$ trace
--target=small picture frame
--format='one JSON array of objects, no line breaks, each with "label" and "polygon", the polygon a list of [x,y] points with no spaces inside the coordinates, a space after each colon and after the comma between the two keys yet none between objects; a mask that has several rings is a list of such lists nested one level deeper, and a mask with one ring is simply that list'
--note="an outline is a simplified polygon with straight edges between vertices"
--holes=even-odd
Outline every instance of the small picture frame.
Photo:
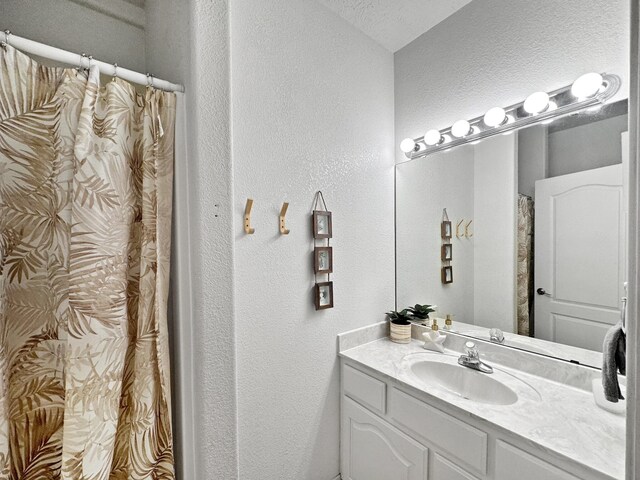
[{"label": "small picture frame", "polygon": [[315,239],[319,239],[332,238],[332,216],[331,212],[327,211],[319,211],[315,210],[313,213],[313,235]]},{"label": "small picture frame", "polygon": [[334,307],[333,294],[333,282],[329,281],[329,282],[316,283],[315,288],[315,306],[316,310],[329,309]]},{"label": "small picture frame", "polygon": [[441,260],[444,262],[448,262],[452,260],[452,244],[450,243],[446,243],[441,245]]},{"label": "small picture frame", "polygon": [[326,274],[333,273],[333,258],[332,247],[314,247],[314,270],[316,274]]},{"label": "small picture frame", "polygon": [[452,225],[450,221],[443,221],[441,224],[441,238],[446,239],[450,239],[452,236]]},{"label": "small picture frame", "polygon": [[441,274],[441,279],[443,284],[449,284],[453,283],[453,274],[452,267],[450,266],[444,266],[446,267],[442,267]]}]

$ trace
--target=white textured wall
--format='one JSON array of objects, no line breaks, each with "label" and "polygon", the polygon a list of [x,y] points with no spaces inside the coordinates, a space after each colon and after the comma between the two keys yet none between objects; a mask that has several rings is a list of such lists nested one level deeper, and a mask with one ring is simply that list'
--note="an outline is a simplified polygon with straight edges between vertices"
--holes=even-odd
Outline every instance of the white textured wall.
[{"label": "white textured wall", "polygon": [[[464,225],[474,218],[474,146],[468,145],[451,151],[435,154],[426,161],[419,159],[396,165],[396,222],[397,308],[401,309],[420,303],[436,304],[438,308],[437,317],[443,318],[449,313],[456,315],[454,320],[474,324],[474,238],[455,237],[457,223],[464,219],[460,232],[464,234]],[[441,225],[443,208],[447,208],[447,213],[452,224],[453,234],[451,241],[453,252],[452,261],[454,284],[441,284]]]},{"label": "white textured wall", "polygon": [[189,352],[193,361],[194,377],[193,391],[195,431],[194,435],[196,468],[196,479],[237,479],[237,443],[235,357],[234,269],[233,264],[234,243],[232,197],[233,187],[232,178],[230,114],[230,64],[228,6],[227,0],[191,0],[190,5],[190,42],[189,77],[186,83],[189,120],[189,134],[188,183],[183,201],[189,202],[190,236],[188,243],[180,247],[189,249],[191,264],[191,284],[192,318],[178,320],[192,323],[193,351]]},{"label": "white textured wall", "polygon": [[589,71],[606,71],[620,75],[624,81],[620,97],[627,98],[629,86],[629,0],[598,1],[594,0],[483,0],[472,2],[395,54],[395,68],[396,156],[403,155],[397,147],[403,138],[421,136],[428,128],[443,128],[462,118],[472,118],[495,106],[503,106],[521,101],[533,91],[560,87],[571,83],[580,75]]},{"label": "white textured wall", "polygon": [[535,199],[535,182],[548,177],[548,148],[547,144],[548,140],[547,129],[546,125],[539,125],[521,130],[516,133],[518,140],[518,150],[517,154],[518,162],[518,193],[523,194]]},{"label": "white textured wall", "polygon": [[[331,480],[339,473],[339,375],[336,347],[336,334],[383,319],[385,311],[394,305],[393,154],[393,55],[314,0],[243,0],[231,3],[231,52],[235,262],[235,316],[227,319],[236,325],[237,382],[240,479],[245,480],[284,479]],[[314,192],[321,189],[333,215],[334,276],[335,309],[315,312],[312,299],[313,276],[310,214]],[[256,233],[247,237],[242,230],[242,215],[247,197],[255,199],[252,218]],[[283,201],[291,202],[286,220],[291,235],[281,236],[278,230],[278,213]]]},{"label": "white textured wall", "polygon": [[474,324],[489,328],[498,328],[507,332],[516,332],[516,239],[517,217],[516,205],[517,191],[517,135],[500,135],[484,141],[474,147],[474,213],[473,218],[474,270]]},{"label": "white textured wall", "polygon": [[[8,29],[20,36],[78,53],[86,52],[97,59],[139,71],[145,71],[145,34],[143,28],[102,13],[69,0],[0,0],[0,30]],[[136,7],[117,0],[103,0],[103,3],[120,10],[123,17],[128,12],[136,13]]]},{"label": "white textured wall", "polygon": [[548,164],[550,177],[574,173],[621,163],[622,159],[622,147],[620,139],[622,132],[628,131],[628,115],[622,115],[575,127],[553,132],[548,135]]}]

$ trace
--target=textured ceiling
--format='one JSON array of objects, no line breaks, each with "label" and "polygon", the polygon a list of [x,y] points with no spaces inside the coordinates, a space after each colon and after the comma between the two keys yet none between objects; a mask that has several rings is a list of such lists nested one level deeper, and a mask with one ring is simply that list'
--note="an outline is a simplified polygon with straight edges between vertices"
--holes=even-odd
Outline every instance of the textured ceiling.
[{"label": "textured ceiling", "polygon": [[397,51],[427,31],[470,2],[472,0],[317,0],[319,1],[392,52]]}]

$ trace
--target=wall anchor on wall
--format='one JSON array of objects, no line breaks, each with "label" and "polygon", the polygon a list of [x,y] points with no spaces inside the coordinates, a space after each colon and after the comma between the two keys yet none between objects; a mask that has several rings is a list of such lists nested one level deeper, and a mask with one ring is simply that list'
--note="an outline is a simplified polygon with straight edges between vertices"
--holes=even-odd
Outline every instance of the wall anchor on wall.
[{"label": "wall anchor on wall", "polygon": [[255,233],[255,229],[251,227],[251,212],[253,203],[253,199],[247,199],[246,206],[245,205],[244,224],[244,230],[246,234],[253,234]]},{"label": "wall anchor on wall", "polygon": [[280,223],[280,233],[284,235],[288,235],[290,233],[290,229],[286,229],[285,223],[285,219],[286,213],[288,209],[289,204],[288,202],[284,202],[281,209],[279,217]]}]

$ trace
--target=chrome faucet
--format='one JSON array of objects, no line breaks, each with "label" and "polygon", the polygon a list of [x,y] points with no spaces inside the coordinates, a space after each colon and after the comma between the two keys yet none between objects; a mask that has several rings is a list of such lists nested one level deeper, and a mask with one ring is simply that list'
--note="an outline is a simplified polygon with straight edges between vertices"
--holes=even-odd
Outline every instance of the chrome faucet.
[{"label": "chrome faucet", "polygon": [[479,353],[475,343],[469,341],[465,343],[465,354],[461,355],[458,360],[458,363],[463,366],[480,371],[480,372],[489,374],[493,373],[493,368],[483,362],[479,358]]}]

